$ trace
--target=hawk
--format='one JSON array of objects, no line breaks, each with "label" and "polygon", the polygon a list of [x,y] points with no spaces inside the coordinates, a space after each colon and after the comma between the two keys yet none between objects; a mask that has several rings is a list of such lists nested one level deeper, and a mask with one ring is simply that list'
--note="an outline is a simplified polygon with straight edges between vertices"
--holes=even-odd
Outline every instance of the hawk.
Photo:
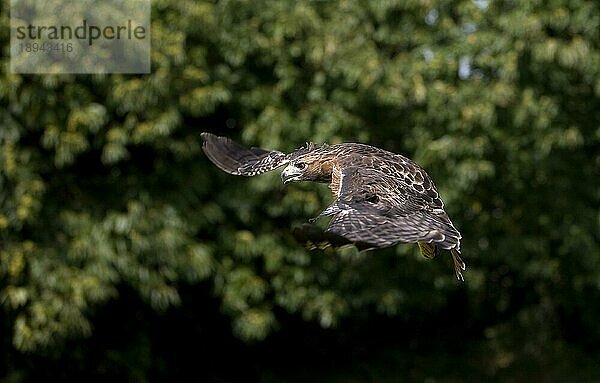
[{"label": "hawk", "polygon": [[325,232],[339,236],[361,248],[380,248],[392,246],[399,243],[417,243],[423,256],[433,258],[439,254],[440,249],[449,250],[454,262],[457,280],[464,281],[463,271],[467,268],[461,258],[460,245],[461,235],[451,221],[444,209],[444,205],[431,178],[420,166],[408,158],[376,147],[358,143],[343,143],[334,145],[307,143],[305,147],[288,154],[278,151],[244,147],[226,137],[221,137],[208,133],[202,133],[203,150],[207,156],[217,167],[232,175],[255,176],[285,166],[280,176],[284,185],[292,182],[307,181],[327,183],[336,199],[316,217],[309,221],[313,222],[320,217],[332,217]]}]

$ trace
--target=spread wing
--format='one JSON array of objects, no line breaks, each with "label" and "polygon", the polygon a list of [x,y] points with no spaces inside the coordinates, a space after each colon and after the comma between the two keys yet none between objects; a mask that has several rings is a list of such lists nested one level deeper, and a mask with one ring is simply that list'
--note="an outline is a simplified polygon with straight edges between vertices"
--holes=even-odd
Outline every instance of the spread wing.
[{"label": "spread wing", "polygon": [[353,242],[374,247],[386,247],[401,242],[410,243],[419,242],[434,243],[444,249],[454,249],[459,253],[461,236],[452,224],[446,213],[425,194],[415,189],[401,177],[396,177],[371,168],[349,167],[341,170],[339,196],[321,215],[333,216],[326,230],[344,237]]},{"label": "spread wing", "polygon": [[201,133],[203,141],[202,149],[210,160],[218,167],[229,174],[247,176],[254,176],[277,168],[289,162],[286,154],[278,151],[273,151],[257,148],[246,148],[226,137],[221,137],[208,133]]}]

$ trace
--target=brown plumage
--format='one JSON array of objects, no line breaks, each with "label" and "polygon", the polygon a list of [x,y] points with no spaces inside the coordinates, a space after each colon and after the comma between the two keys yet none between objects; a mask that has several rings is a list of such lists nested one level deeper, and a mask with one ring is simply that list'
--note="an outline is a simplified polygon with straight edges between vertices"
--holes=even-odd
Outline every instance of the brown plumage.
[{"label": "brown plumage", "polygon": [[464,281],[463,272],[466,267],[460,256],[460,235],[444,210],[444,205],[429,175],[418,165],[406,157],[372,146],[356,143],[317,146],[311,143],[289,154],[256,148],[247,149],[228,138],[202,133],[204,151],[210,160],[221,169],[230,174],[248,176],[254,176],[286,165],[281,174],[283,184],[300,181],[310,181],[328,183],[336,199],[315,219],[326,216],[331,218],[326,231],[355,244],[360,248],[376,248],[392,246],[398,243],[418,243],[422,254],[429,258],[435,257],[441,249],[449,250],[453,258],[457,278]]}]

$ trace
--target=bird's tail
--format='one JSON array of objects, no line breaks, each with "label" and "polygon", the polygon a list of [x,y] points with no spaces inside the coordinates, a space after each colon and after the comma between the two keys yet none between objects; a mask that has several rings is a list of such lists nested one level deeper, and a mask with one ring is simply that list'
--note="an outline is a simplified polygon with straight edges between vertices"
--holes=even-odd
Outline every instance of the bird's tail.
[{"label": "bird's tail", "polygon": [[418,242],[418,244],[421,254],[426,258],[431,259],[437,256],[440,252],[439,247],[432,243]]},{"label": "bird's tail", "polygon": [[[466,269],[466,265],[462,259],[460,251],[456,249],[450,249],[451,254],[454,262],[455,271],[457,279],[464,282],[464,277],[463,273]],[[440,251],[440,247],[433,243],[417,242],[421,253],[425,258],[431,259],[439,255]]]},{"label": "bird's tail", "polygon": [[456,249],[450,249],[451,253],[454,263],[456,276],[459,281],[463,281],[464,283],[464,277],[463,273],[466,269],[466,265],[462,259],[460,255],[461,255],[460,251]]}]

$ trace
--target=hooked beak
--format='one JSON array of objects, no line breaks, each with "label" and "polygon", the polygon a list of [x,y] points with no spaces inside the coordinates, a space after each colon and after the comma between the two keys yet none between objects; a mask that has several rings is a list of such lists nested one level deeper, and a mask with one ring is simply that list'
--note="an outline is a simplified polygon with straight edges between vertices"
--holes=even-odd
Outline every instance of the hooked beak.
[{"label": "hooked beak", "polygon": [[301,176],[302,176],[302,171],[291,165],[287,165],[289,166],[285,167],[281,174],[281,180],[284,185],[290,182],[292,182],[299,181]]}]

